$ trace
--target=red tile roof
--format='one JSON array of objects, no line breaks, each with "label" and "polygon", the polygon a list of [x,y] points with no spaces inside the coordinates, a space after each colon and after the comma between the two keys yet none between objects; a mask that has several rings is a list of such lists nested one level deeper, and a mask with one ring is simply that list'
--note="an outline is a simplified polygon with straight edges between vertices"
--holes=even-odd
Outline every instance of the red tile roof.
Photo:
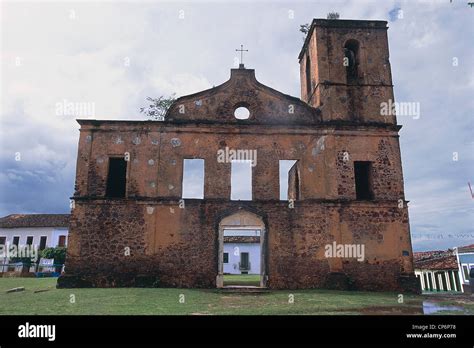
[{"label": "red tile roof", "polygon": [[418,252],[414,252],[414,269],[437,270],[454,270],[458,269],[457,259],[452,250],[448,249],[450,250],[444,251],[436,251]]},{"label": "red tile roof", "polygon": [[260,241],[260,237],[258,236],[224,236],[224,243],[259,243]]},{"label": "red tile roof", "polygon": [[470,252],[474,252],[474,244],[471,244],[469,245],[458,247],[458,251],[459,253]]},{"label": "red tile roof", "polygon": [[0,228],[9,228],[32,227],[69,227],[69,222],[70,214],[13,214],[0,218]]},{"label": "red tile roof", "polygon": [[436,250],[434,251],[415,252],[413,254],[415,262],[419,260],[430,258],[445,254],[447,251],[440,250]]}]

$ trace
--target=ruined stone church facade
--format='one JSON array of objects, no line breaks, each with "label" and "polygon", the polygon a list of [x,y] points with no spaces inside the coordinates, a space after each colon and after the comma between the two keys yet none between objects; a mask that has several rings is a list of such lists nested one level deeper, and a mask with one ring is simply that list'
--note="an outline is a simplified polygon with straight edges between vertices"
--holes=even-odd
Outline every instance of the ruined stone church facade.
[{"label": "ruined stone church facade", "polygon": [[[242,66],[232,70],[228,81],[214,88],[178,98],[169,109],[163,121],[78,120],[80,127],[76,182],[65,274],[57,281],[60,287],[91,286],[149,286],[215,288],[223,286],[223,231],[227,228],[258,228],[260,232],[261,258],[261,286],[273,289],[316,288],[379,290],[416,290],[407,206],[405,198],[397,121],[395,115],[380,115],[381,104],[394,99],[387,36],[387,23],[382,21],[332,20],[314,19],[299,56],[301,75],[301,99],[285,95],[257,81],[254,70]],[[216,160],[218,151],[224,149],[256,149],[259,159],[252,169],[252,200],[231,200],[231,163]],[[204,197],[199,200],[182,198],[183,162],[188,159],[202,159],[204,163]],[[282,159],[296,161],[288,174],[288,200],[281,200],[279,194],[279,163]],[[364,246],[363,260],[347,255],[328,255],[328,245]],[[247,119],[236,119],[233,111],[243,106],[250,112]]]}]

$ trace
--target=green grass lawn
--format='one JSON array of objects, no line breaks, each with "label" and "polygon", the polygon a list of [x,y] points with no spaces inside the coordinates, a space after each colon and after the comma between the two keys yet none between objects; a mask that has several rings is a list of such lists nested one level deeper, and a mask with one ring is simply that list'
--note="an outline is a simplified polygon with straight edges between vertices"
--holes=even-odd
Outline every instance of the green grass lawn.
[{"label": "green grass lawn", "polygon": [[256,274],[235,274],[231,275],[224,275],[224,286],[232,285],[251,286],[260,286],[260,275]]},{"label": "green grass lawn", "polygon": [[[198,315],[209,314],[215,315],[256,314],[272,314],[276,315],[297,314],[422,314],[421,303],[428,296],[404,295],[404,304],[398,304],[398,294],[392,293],[351,292],[321,290],[273,291],[262,294],[238,294],[215,290],[150,288],[74,289],[55,289],[56,279],[52,278],[37,279],[33,278],[0,278],[0,315],[29,314],[69,314],[129,315],[190,314]],[[465,314],[474,314],[474,305],[472,301],[464,303]],[[25,291],[10,293],[4,291],[16,287],[25,287]],[[448,300],[449,304],[460,305],[459,301]],[[184,303],[180,303],[181,295],[184,295]],[[69,302],[73,295],[75,303]],[[34,293],[38,290],[48,291]],[[288,301],[293,298],[295,302]]]}]

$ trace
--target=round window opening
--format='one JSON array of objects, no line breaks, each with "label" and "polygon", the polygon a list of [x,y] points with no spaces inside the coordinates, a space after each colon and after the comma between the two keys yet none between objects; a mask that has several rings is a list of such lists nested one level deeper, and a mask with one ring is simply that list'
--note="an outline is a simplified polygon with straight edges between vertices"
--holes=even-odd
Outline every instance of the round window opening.
[{"label": "round window opening", "polygon": [[239,107],[235,109],[234,114],[235,118],[240,119],[238,120],[243,120],[248,119],[250,115],[250,111],[245,107]]}]

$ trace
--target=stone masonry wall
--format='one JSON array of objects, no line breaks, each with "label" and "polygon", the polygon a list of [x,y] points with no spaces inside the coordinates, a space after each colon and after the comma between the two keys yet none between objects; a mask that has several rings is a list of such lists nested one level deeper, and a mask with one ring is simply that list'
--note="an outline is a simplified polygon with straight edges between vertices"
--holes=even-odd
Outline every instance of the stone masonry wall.
[{"label": "stone masonry wall", "polygon": [[[268,283],[268,288],[327,288],[330,273],[342,271],[346,273],[354,288],[369,290],[392,290],[401,288],[397,278],[410,270],[402,270],[403,260],[400,250],[406,248],[410,250],[410,242],[404,239],[406,210],[388,206],[374,210],[373,204],[360,204],[312,202],[300,202],[292,209],[284,202],[236,202],[188,200],[184,209],[177,208],[178,202],[137,202],[129,201],[111,205],[104,202],[78,204],[74,211],[70,239],[75,248],[69,253],[66,273],[79,277],[86,286],[134,286],[137,277],[150,276],[159,280],[159,285],[167,287],[196,287],[211,288],[216,286],[217,267],[218,229],[215,222],[221,217],[240,208],[259,213],[266,223],[268,245],[266,250]],[[342,260],[342,267],[337,265],[337,260],[324,257],[325,245],[333,243],[360,243],[366,246],[366,259],[361,262],[348,258]],[[130,251],[127,256],[125,252],[127,247]]]}]

